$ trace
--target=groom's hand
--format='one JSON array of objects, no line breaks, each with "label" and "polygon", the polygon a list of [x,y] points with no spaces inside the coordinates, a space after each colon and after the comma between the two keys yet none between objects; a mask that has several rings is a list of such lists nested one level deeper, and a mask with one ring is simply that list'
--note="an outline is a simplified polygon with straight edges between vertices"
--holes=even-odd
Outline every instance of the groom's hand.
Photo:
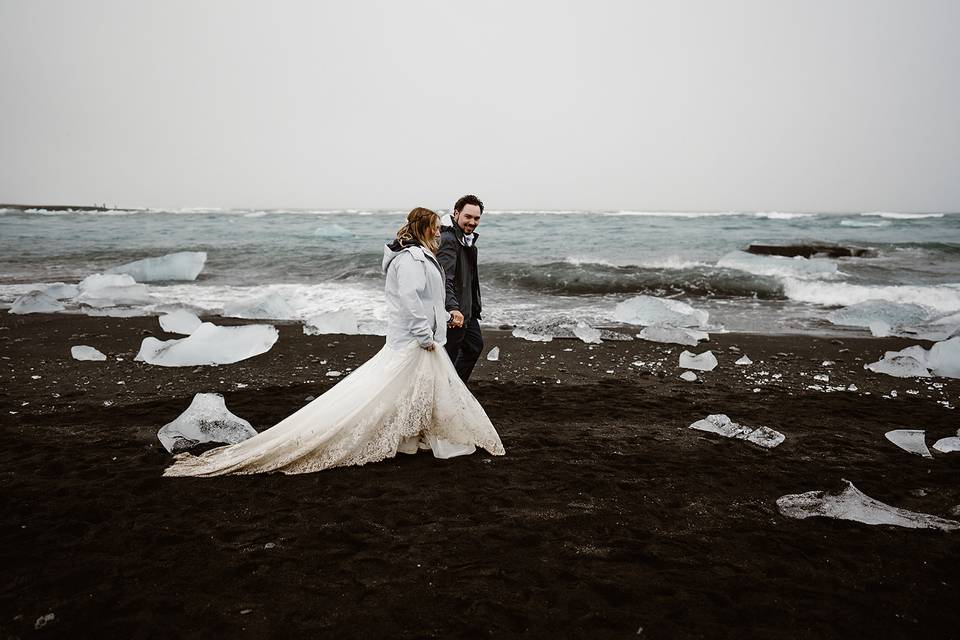
[{"label": "groom's hand", "polygon": [[463,326],[464,321],[464,317],[459,310],[453,310],[449,313],[451,314],[451,318],[448,323],[448,327],[455,328],[459,328]]}]

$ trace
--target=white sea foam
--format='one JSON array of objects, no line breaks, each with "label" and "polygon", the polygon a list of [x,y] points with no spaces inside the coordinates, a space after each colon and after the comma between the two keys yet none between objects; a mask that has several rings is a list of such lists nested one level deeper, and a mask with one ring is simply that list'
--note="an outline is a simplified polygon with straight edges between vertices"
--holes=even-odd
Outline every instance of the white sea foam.
[{"label": "white sea foam", "polygon": [[780,220],[787,220],[807,218],[813,217],[818,214],[809,213],[787,212],[756,212],[753,217]]},{"label": "white sea foam", "polygon": [[960,311],[960,284],[936,285],[906,285],[872,286],[838,282],[812,281],[789,277],[783,279],[784,294],[789,298],[796,301],[831,306],[847,306],[874,300],[921,305],[943,313],[949,313]]},{"label": "white sea foam", "polygon": [[741,251],[732,251],[721,257],[717,262],[716,267],[736,269],[757,275],[789,277],[808,279],[834,278],[839,276],[837,263],[832,260],[819,258],[811,259],[800,257],[791,258],[780,256],[757,255]]},{"label": "white sea foam", "polygon": [[862,216],[871,216],[891,219],[906,220],[932,218],[943,218],[945,214],[941,213],[913,213],[891,212],[865,212],[860,214]]},{"label": "white sea foam", "polygon": [[875,227],[882,227],[889,226],[894,223],[887,220],[869,221],[865,220],[845,219],[840,221],[840,226],[845,226],[858,228]]}]

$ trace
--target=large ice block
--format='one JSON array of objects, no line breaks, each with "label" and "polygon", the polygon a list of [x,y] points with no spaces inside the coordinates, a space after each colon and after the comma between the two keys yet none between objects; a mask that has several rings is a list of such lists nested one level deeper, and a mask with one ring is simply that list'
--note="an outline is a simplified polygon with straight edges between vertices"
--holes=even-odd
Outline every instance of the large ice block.
[{"label": "large ice block", "polygon": [[150,364],[167,367],[230,364],[265,353],[270,350],[278,338],[278,333],[275,327],[268,325],[250,325],[234,327],[222,327],[207,323],[203,323],[187,338],[162,341],[152,337],[145,338],[135,359]]},{"label": "large ice block", "polygon": [[304,334],[309,335],[334,334],[357,334],[359,330],[358,321],[356,315],[351,309],[341,309],[334,311],[326,312],[314,315],[306,320],[303,329]]},{"label": "large ice block", "polygon": [[718,365],[718,361],[710,350],[704,352],[700,354],[695,354],[685,350],[679,355],[679,366],[683,368],[704,371],[711,371]]},{"label": "large ice block", "polygon": [[152,300],[145,285],[136,283],[130,275],[124,274],[94,274],[87,277],[78,284],[80,294],[77,298],[78,303],[94,307],[106,307],[149,304]]},{"label": "large ice block", "polygon": [[32,291],[16,298],[8,313],[15,314],[50,313],[62,311],[66,308],[53,297],[42,291]]},{"label": "large ice block", "polygon": [[680,344],[690,346],[696,346],[700,340],[709,340],[709,333],[695,329],[681,327],[677,327],[667,324],[658,323],[643,328],[637,336],[644,340],[661,343]]},{"label": "large ice block", "polygon": [[163,426],[157,434],[161,443],[168,452],[173,453],[184,451],[198,444],[209,442],[217,442],[233,444],[243,441],[257,434],[251,424],[233,414],[226,408],[223,396],[216,393],[198,393],[194,397],[189,407],[173,421]]},{"label": "large ice block", "polygon": [[204,252],[177,252],[157,257],[152,257],[139,260],[108,269],[106,273],[111,274],[128,274],[138,282],[177,281],[195,281],[204,266],[208,255]]},{"label": "large ice block", "polygon": [[644,295],[639,295],[617,304],[614,311],[615,320],[626,323],[645,326],[657,324],[665,324],[677,327],[701,327],[706,325],[709,317],[708,312],[696,309],[689,305],[680,301]]}]

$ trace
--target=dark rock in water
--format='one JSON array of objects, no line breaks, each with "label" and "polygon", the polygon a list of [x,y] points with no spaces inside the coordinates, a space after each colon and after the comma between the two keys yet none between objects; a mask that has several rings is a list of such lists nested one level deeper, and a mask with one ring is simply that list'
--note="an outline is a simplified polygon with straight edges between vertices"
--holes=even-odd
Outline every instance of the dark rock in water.
[{"label": "dark rock in water", "polygon": [[802,256],[806,258],[817,257],[828,257],[832,258],[843,257],[874,257],[878,254],[874,249],[852,246],[846,246],[829,243],[800,243],[783,245],[771,244],[750,244],[746,251],[751,254],[764,255],[772,255],[790,257]]}]

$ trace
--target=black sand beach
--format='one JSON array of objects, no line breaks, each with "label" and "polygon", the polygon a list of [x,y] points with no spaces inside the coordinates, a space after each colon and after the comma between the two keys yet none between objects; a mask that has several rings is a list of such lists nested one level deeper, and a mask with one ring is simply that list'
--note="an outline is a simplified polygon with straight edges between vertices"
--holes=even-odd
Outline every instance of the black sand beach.
[{"label": "black sand beach", "polygon": [[[182,412],[197,392],[221,392],[229,409],[262,431],[335,383],[325,372],[353,368],[381,348],[382,337],[303,335],[299,325],[280,325],[280,340],[268,354],[229,366],[167,369],[132,361],[144,335],[163,335],[155,318],[96,318],[67,314],[18,316],[0,314],[0,376],[2,537],[0,541],[0,637],[125,638],[301,637],[879,638],[960,637],[960,534],[823,519],[792,520],[779,515],[774,500],[785,494],[833,488],[846,478],[868,495],[894,506],[960,520],[960,454],[910,455],[883,439],[886,431],[898,428],[926,429],[929,444],[960,429],[958,379],[904,380],[865,372],[862,365],[911,340],[717,334],[694,350],[713,349],[721,364],[694,384],[677,379],[680,347],[639,341],[588,346],[579,341],[523,342],[503,332],[487,332],[487,347],[501,346],[500,362],[481,361],[472,387],[501,434],[507,456],[476,455],[441,462],[425,454],[307,475],[176,479],[160,477],[171,458],[156,439],[157,430]],[[690,430],[689,424],[712,413],[725,413],[741,424],[769,426],[786,434],[785,444],[771,450]],[[74,362],[70,346],[91,345],[109,355],[106,362]],[[858,390],[827,392],[807,388],[852,385]],[[748,368],[732,365],[744,353],[755,362]]]}]

